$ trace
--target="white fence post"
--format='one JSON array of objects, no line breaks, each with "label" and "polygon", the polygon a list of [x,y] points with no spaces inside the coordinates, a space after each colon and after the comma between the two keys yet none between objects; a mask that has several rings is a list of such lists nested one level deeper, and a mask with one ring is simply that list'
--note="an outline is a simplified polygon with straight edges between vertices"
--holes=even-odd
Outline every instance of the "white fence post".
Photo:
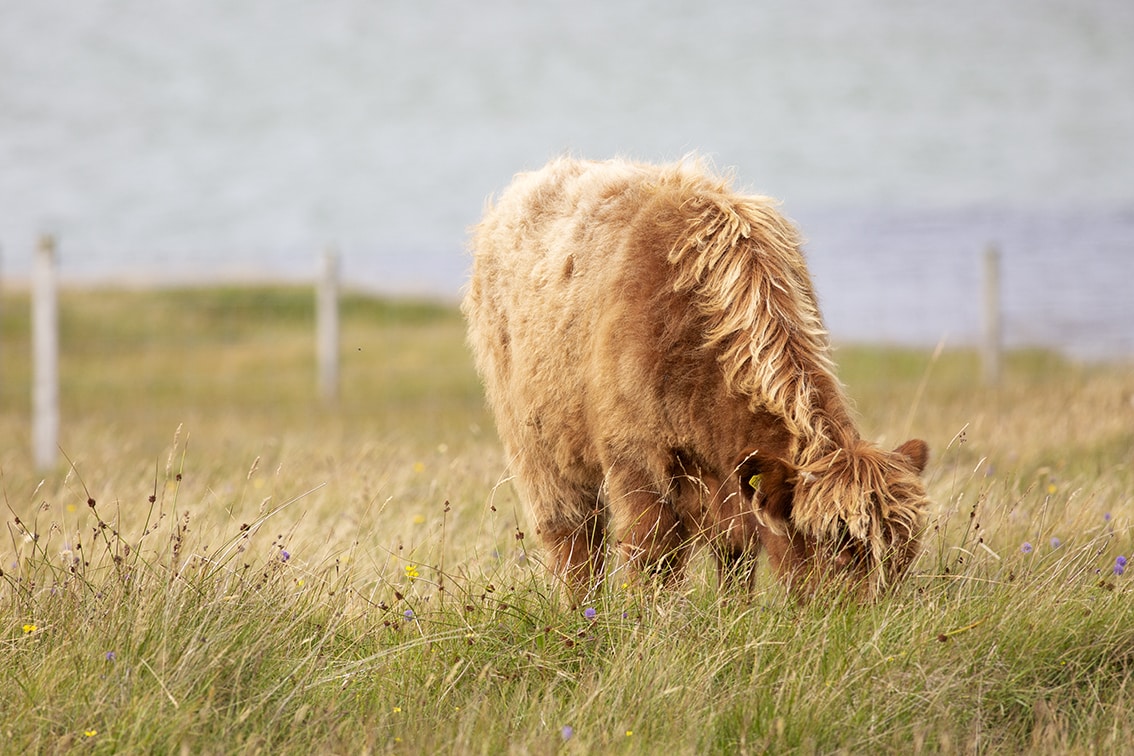
[{"label": "white fence post", "polygon": [[32,294],[33,388],[33,452],[36,468],[43,471],[52,467],[57,463],[60,416],[59,409],[59,345],[56,246],[53,236],[45,235],[40,239],[33,267]]},{"label": "white fence post", "polygon": [[998,248],[991,244],[985,251],[984,260],[983,291],[984,307],[982,361],[984,383],[989,386],[997,385],[1000,381],[1002,362],[1002,335],[1000,289],[1000,256]]},{"label": "white fence post", "polygon": [[339,259],[335,248],[328,248],[323,253],[321,263],[321,273],[317,286],[316,305],[317,371],[318,389],[320,397],[324,402],[331,403],[337,400],[339,387]]}]

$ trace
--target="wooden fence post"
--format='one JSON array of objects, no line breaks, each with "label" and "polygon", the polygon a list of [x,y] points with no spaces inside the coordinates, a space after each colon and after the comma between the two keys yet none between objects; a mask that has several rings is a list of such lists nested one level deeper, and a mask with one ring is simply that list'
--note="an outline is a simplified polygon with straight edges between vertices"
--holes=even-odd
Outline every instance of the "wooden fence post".
[{"label": "wooden fence post", "polygon": [[989,386],[996,386],[1000,380],[1002,364],[1002,335],[1000,289],[1000,254],[996,245],[989,245],[984,254],[983,295],[984,299],[982,361],[984,383]]},{"label": "wooden fence post", "polygon": [[318,389],[320,397],[325,403],[332,403],[337,400],[339,387],[339,261],[337,252],[332,248],[327,248],[322,255],[320,276],[317,285],[316,303],[317,375]]},{"label": "wooden fence post", "polygon": [[60,419],[59,406],[59,344],[56,245],[53,236],[45,235],[40,239],[33,267],[32,294],[33,392],[33,455],[37,470],[47,470],[56,464],[58,456],[58,440]]},{"label": "wooden fence post", "polygon": [[[3,309],[4,305],[3,298],[3,247],[0,245],[0,323],[2,323]],[[3,366],[3,341],[0,337],[0,366]],[[0,376],[0,380],[2,380],[2,376]]]}]

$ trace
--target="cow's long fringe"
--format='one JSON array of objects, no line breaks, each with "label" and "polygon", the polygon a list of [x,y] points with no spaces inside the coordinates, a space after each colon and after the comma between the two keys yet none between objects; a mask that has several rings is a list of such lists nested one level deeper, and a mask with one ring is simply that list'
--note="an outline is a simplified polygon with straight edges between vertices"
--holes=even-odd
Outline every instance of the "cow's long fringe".
[{"label": "cow's long fringe", "polygon": [[908,567],[908,559],[895,558],[897,552],[920,538],[929,504],[923,487],[915,474],[895,471],[893,458],[874,445],[858,441],[799,468],[793,510],[793,520],[797,526],[810,531],[815,537],[827,542],[837,542],[844,534],[865,545],[871,569],[870,579],[876,592],[880,592],[901,575],[897,571]]}]

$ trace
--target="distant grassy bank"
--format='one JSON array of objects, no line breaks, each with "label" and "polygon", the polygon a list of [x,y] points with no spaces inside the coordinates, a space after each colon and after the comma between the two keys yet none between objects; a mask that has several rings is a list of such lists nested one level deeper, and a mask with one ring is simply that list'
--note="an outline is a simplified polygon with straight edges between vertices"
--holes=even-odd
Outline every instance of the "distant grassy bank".
[{"label": "distant grassy bank", "polygon": [[920,435],[934,450],[927,481],[936,506],[924,553],[907,584],[876,606],[792,603],[766,574],[755,596],[719,596],[711,568],[701,563],[680,593],[652,597],[621,589],[617,574],[589,617],[562,608],[542,569],[534,534],[515,497],[453,307],[346,296],[342,304],[342,384],[339,402],[326,407],[315,397],[314,294],[296,286],[144,291],[72,290],[61,296],[64,464],[44,475],[30,469],[28,302],[20,292],[0,294],[0,451],[6,527],[0,549],[0,731],[5,751],[194,752],[594,753],[813,752],[1124,752],[1134,733],[1128,714],[1134,689],[1134,594],[1120,558],[1134,556],[1134,377],[1130,365],[1078,365],[1046,352],[1011,353],[1000,388],[983,389],[975,353],[847,346],[835,355],[867,435],[892,445]]}]

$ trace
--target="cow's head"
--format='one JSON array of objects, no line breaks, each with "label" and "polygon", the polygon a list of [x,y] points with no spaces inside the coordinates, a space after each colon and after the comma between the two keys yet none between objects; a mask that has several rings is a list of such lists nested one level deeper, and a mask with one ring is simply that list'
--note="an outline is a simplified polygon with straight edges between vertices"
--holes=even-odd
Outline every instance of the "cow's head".
[{"label": "cow's head", "polygon": [[760,538],[775,572],[792,588],[808,594],[825,584],[843,581],[853,593],[868,599],[877,597],[904,576],[918,552],[928,506],[925,489],[919,477],[928,460],[928,447],[922,440],[911,440],[889,452],[859,440],[851,449],[839,449],[804,467],[795,467],[781,459],[764,457],[757,450],[745,455],[735,468],[741,495],[747,499],[760,521]]}]

